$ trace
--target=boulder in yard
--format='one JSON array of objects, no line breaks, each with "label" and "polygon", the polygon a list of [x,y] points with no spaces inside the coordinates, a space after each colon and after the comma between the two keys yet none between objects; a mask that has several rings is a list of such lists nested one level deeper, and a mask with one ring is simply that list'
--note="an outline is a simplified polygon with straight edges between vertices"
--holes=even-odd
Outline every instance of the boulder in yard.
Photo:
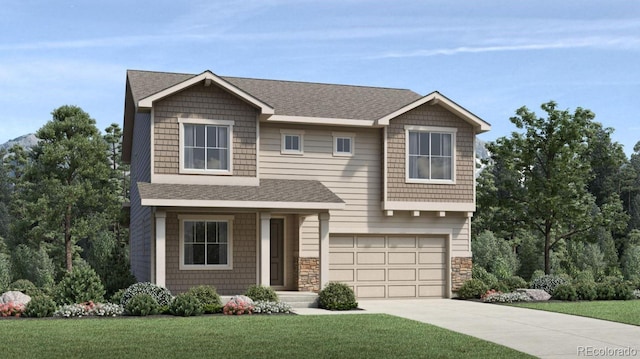
[{"label": "boulder in yard", "polygon": [[524,293],[530,297],[532,301],[548,301],[551,297],[551,295],[545,291],[541,289],[517,289],[517,292]]},{"label": "boulder in yard", "polygon": [[31,298],[31,297],[19,291],[9,291],[7,292],[6,292],[0,296],[0,304],[5,304],[11,302],[15,304],[20,304],[25,305],[30,302]]}]

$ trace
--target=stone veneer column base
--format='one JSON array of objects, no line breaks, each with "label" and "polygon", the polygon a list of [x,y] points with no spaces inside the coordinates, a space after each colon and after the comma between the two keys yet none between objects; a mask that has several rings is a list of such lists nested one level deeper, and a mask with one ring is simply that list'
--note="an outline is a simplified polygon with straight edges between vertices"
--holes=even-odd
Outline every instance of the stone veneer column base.
[{"label": "stone veneer column base", "polygon": [[295,263],[295,271],[297,275],[297,291],[319,292],[320,288],[320,265],[318,257],[297,257]]},{"label": "stone veneer column base", "polygon": [[472,257],[453,257],[451,261],[451,291],[457,292],[464,282],[472,278]]}]

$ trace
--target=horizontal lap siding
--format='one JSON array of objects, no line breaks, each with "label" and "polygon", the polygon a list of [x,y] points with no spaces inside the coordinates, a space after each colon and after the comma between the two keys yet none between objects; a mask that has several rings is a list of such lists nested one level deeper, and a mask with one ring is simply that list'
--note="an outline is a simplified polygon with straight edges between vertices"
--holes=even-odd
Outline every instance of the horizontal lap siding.
[{"label": "horizontal lap siding", "polygon": [[131,215],[130,222],[130,254],[131,270],[138,281],[151,281],[150,267],[151,238],[152,234],[151,211],[150,207],[142,207],[140,203],[140,198],[137,186],[137,182],[150,182],[150,114],[146,113],[140,113],[135,116],[132,147],[131,172],[131,185],[130,200],[131,206],[130,211]]},{"label": "horizontal lap siding", "polygon": [[[381,209],[382,178],[381,169],[382,160],[381,129],[337,128],[299,127],[268,124],[261,124],[260,145],[260,178],[303,179],[319,180],[346,202],[345,210],[330,210],[330,233],[381,233],[386,234],[407,232],[424,233],[443,233],[452,235],[452,252],[461,252],[468,253],[468,225],[466,216],[448,213],[446,217],[437,217],[433,214],[424,213],[419,217],[412,217],[409,212],[396,211],[392,217],[386,217]],[[317,256],[319,251],[318,222],[317,216],[313,215],[304,218],[300,233],[300,257]],[[280,154],[281,144],[281,129],[304,129],[304,155],[284,155]],[[351,157],[334,157],[332,131],[357,133],[354,140],[355,155]]]}]

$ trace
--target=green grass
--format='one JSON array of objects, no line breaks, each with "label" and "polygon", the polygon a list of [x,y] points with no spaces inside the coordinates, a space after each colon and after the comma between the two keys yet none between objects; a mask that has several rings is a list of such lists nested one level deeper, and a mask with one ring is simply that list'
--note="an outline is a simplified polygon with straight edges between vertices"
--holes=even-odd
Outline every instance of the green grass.
[{"label": "green grass", "polygon": [[394,357],[411,358],[458,358],[463,357],[490,358],[513,358],[530,356],[502,346],[433,326],[388,315],[374,314],[357,315],[301,316],[208,316],[185,318],[179,317],[48,319],[18,319],[0,320],[0,330],[3,334],[0,343],[0,353],[7,358],[187,358],[191,357],[208,358],[298,358],[302,357],[323,358],[390,358]]},{"label": "green grass", "polygon": [[601,319],[640,326],[640,300],[631,300],[627,301],[595,301],[573,302],[549,302],[527,303],[522,303],[512,304],[515,306],[561,313]]}]

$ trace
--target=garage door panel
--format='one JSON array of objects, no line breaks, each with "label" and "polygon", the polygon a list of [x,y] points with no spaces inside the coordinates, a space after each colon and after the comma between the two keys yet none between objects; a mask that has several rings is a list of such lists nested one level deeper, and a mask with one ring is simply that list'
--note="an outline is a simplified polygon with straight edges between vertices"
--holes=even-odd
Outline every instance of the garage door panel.
[{"label": "garage door panel", "polygon": [[416,238],[414,237],[391,237],[389,238],[388,239],[388,248],[415,248],[416,246]]},{"label": "garage door panel", "polygon": [[399,298],[416,297],[416,285],[388,285],[388,298]]},{"label": "garage door panel", "polygon": [[358,252],[357,255],[357,264],[362,265],[385,265],[385,252]]},{"label": "garage door panel", "polygon": [[385,237],[364,237],[358,236],[357,239],[357,244],[358,248],[384,248],[385,246]]},{"label": "garage door panel", "polygon": [[356,285],[356,290],[355,290],[357,298],[386,298],[386,286],[382,285],[366,286]]},{"label": "garage door panel", "polygon": [[397,264],[412,265],[416,264],[416,253],[414,252],[390,252],[389,254],[388,252],[389,260],[389,264]]},{"label": "garage door panel", "polygon": [[443,237],[402,235],[346,235],[330,236],[330,280],[343,282],[352,287],[358,298],[386,298],[445,297],[448,280],[446,266],[447,260],[446,241]]},{"label": "garage door panel", "polygon": [[349,282],[353,282],[355,278],[354,273],[354,269],[330,269],[329,274],[330,281]]},{"label": "garage door panel", "polygon": [[354,253],[352,252],[330,252],[330,258],[329,256],[330,261],[329,261],[331,266],[333,264],[338,265],[351,265],[355,264],[354,261]]},{"label": "garage door panel", "polygon": [[389,268],[388,271],[388,277],[389,281],[415,281],[416,279],[416,269],[405,269],[393,268]]}]

